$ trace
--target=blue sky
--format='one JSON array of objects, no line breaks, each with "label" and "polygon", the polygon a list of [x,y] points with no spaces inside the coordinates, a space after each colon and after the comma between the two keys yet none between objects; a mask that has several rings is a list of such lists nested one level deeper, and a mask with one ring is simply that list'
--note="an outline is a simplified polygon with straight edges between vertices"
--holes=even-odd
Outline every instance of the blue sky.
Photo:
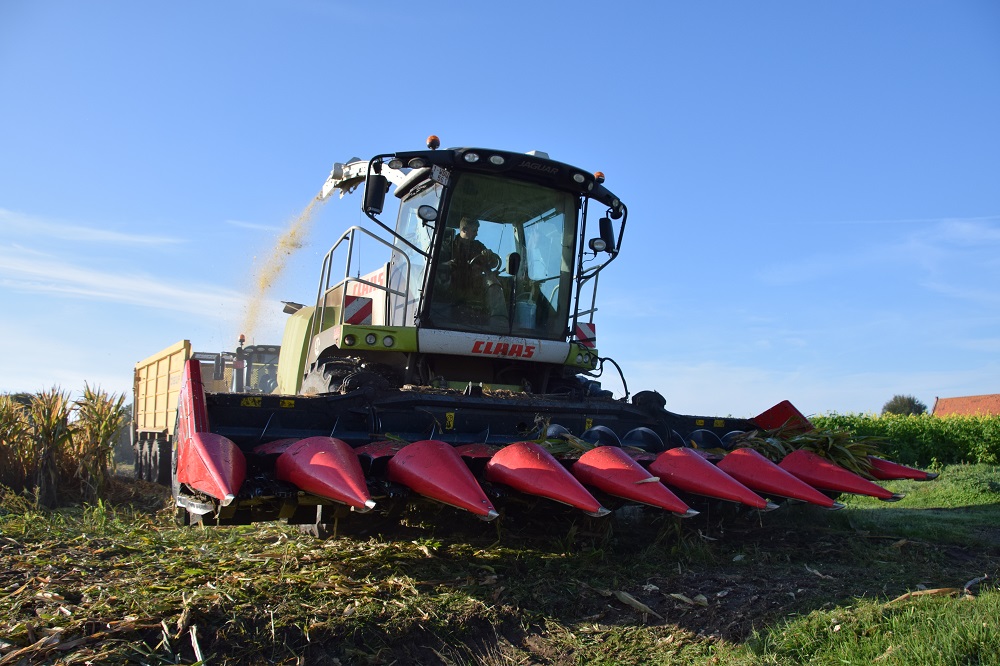
[{"label": "blue sky", "polygon": [[[607,184],[630,208],[622,256],[602,278],[597,323],[601,351],[622,365],[631,392],[656,388],[675,412],[749,417],[786,398],[807,413],[877,412],[893,394],[911,394],[932,406],[934,398],[1000,391],[1000,3],[982,1],[780,2],[369,3],[307,0],[192,3],[2,0],[0,14],[0,339],[6,352],[0,391],[81,390],[85,382],[116,392],[129,392],[133,363],[182,338],[209,352],[232,348],[274,244],[318,191],[335,161],[421,147],[427,134],[439,134],[444,145],[546,151],[555,159],[607,174]],[[331,201],[320,209],[261,304],[262,321],[251,334],[258,343],[280,341],[280,300],[312,301],[323,255],[342,229],[361,220],[357,197]],[[606,374],[605,385],[621,394],[620,384]]]}]

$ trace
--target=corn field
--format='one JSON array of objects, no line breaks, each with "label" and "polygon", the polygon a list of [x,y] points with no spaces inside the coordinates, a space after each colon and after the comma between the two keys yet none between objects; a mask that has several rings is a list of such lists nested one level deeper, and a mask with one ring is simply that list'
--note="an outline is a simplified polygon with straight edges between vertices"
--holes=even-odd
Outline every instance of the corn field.
[{"label": "corn field", "polygon": [[35,394],[0,395],[0,484],[16,492],[30,495],[38,507],[53,508],[63,503],[76,501],[93,502],[101,497],[115,469],[114,446],[127,420],[124,398],[85,385],[82,396],[74,402],[67,393],[57,388]]},{"label": "corn field", "polygon": [[814,416],[809,419],[820,429],[844,429],[858,436],[878,438],[883,442],[880,448],[887,457],[898,462],[924,467],[929,466],[960,463],[979,463],[995,465],[1000,463],[1000,416],[972,416],[892,415],[833,414],[825,416]]}]

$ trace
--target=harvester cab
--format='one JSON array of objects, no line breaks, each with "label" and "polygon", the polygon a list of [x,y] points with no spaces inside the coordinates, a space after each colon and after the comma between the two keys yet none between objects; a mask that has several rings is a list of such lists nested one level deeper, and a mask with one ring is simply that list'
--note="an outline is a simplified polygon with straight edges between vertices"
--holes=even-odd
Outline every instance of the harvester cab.
[{"label": "harvester cab", "polygon": [[[627,216],[626,206],[603,185],[604,177],[552,160],[539,151],[523,154],[471,148],[439,149],[436,137],[430,137],[427,150],[382,155],[335,166],[319,197],[351,191],[364,182],[364,212],[383,233],[352,226],[334,245],[325,258],[316,306],[292,315],[311,319],[300,359],[288,353],[295,340],[283,340],[287,365],[301,367],[303,393],[343,392],[367,381],[380,388],[413,385],[466,389],[470,386],[547,394],[593,390],[594,382],[577,376],[602,372],[594,338],[598,274],[618,255]],[[379,245],[389,261],[370,270],[360,267],[361,242]],[[399,204],[394,226],[382,219],[388,188],[392,187]],[[334,276],[334,267],[346,265],[346,272]]]},{"label": "harvester cab", "polygon": [[[232,373],[231,384],[231,391],[235,393],[253,392],[264,393],[272,393],[277,387],[277,370],[280,353],[280,347],[273,345],[255,345],[245,346],[245,336],[241,334],[239,338],[239,344],[231,360]],[[225,357],[222,364],[225,368]]]}]

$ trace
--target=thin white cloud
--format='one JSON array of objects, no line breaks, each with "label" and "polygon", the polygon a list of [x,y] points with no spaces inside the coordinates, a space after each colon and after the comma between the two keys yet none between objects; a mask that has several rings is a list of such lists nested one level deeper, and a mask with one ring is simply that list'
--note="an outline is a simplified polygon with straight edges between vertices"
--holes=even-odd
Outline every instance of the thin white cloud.
[{"label": "thin white cloud", "polygon": [[18,233],[36,240],[40,237],[65,241],[123,245],[141,245],[145,246],[156,245],[178,244],[187,242],[181,238],[153,235],[133,234],[46,219],[42,217],[24,214],[0,208],[0,227],[7,238]]},{"label": "thin white cloud", "polygon": [[223,313],[235,312],[246,300],[240,292],[211,285],[168,283],[140,273],[114,273],[71,264],[66,261],[35,252],[28,255],[18,248],[0,247],[0,283],[5,289],[31,293],[76,297],[191,313],[201,316],[216,317]]},{"label": "thin white cloud", "polygon": [[225,220],[226,224],[240,228],[254,230],[270,232],[278,232],[283,231],[281,227],[277,226],[254,223],[237,220]]},{"label": "thin white cloud", "polygon": [[99,387],[108,392],[127,395],[126,401],[131,400],[131,368],[144,354],[126,351],[122,345],[107,345],[107,331],[89,321],[70,333],[53,321],[50,327],[39,330],[26,330],[15,325],[0,324],[0,338],[13,349],[34,351],[29,354],[14,354],[7,360],[0,381],[0,393],[41,391],[56,387],[75,393],[81,391],[86,383],[95,388]]},{"label": "thin white cloud", "polygon": [[[757,277],[767,285],[786,286],[831,279],[847,274],[856,274],[876,268],[890,268],[898,276],[910,268],[916,268],[930,276],[959,273],[963,274],[970,261],[981,267],[996,266],[998,261],[985,255],[989,248],[1000,243],[1000,216],[986,216],[973,218],[950,218],[856,222],[842,222],[838,224],[920,224],[920,229],[904,231],[888,241],[859,244],[857,250],[824,253],[820,247],[812,254],[785,261],[770,261],[757,271]],[[924,286],[930,289],[934,281],[929,281]]]},{"label": "thin white cloud", "polygon": [[823,224],[842,225],[920,225],[954,223],[965,223],[974,224],[990,222],[1000,222],[1000,215],[992,215],[990,216],[982,216],[963,218],[946,217],[930,218],[915,218],[893,219],[871,220],[842,220],[823,223]]},{"label": "thin white cloud", "polygon": [[974,287],[958,286],[937,281],[927,281],[920,283],[923,287],[938,294],[954,299],[991,307],[1000,306],[1000,292],[984,287]]},{"label": "thin white cloud", "polygon": [[1000,338],[978,338],[974,339],[968,339],[963,341],[959,341],[959,346],[973,351],[990,353],[991,354],[1000,354]]},{"label": "thin white cloud", "polygon": [[1000,218],[978,218],[974,219],[957,219],[945,220],[919,235],[928,243],[944,243],[963,247],[968,246],[980,247],[984,244],[993,244],[1000,243]]}]

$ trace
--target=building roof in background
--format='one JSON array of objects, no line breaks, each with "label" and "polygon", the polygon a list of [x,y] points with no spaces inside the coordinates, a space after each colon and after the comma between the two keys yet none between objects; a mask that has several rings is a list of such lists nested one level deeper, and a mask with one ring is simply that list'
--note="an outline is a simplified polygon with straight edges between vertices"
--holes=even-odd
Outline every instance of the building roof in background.
[{"label": "building roof in background", "polygon": [[961,415],[1000,415],[1000,394],[981,395],[946,398],[936,398],[932,411],[933,415],[938,416]]}]

